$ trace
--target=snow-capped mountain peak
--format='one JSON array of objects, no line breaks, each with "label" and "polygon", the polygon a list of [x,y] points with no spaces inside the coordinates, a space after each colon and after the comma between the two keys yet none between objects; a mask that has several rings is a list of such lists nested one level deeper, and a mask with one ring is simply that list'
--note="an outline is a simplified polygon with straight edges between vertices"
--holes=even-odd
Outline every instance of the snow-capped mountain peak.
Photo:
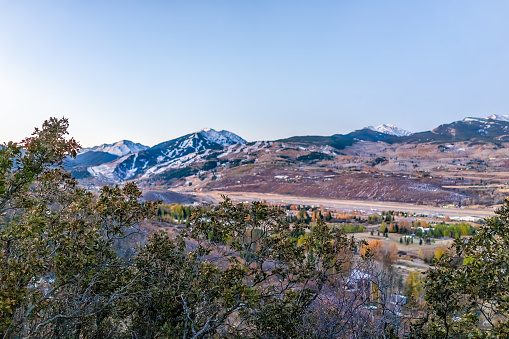
[{"label": "snow-capped mountain peak", "polygon": [[487,117],[487,119],[489,119],[503,121],[509,122],[509,115],[503,115],[493,114]]},{"label": "snow-capped mountain peak", "polygon": [[213,129],[209,128],[205,128],[195,133],[200,135],[209,141],[223,146],[227,146],[238,143],[242,143],[243,144],[247,142],[244,139],[237,135],[231,132],[225,130],[219,131],[219,132]]},{"label": "snow-capped mountain peak", "polygon": [[408,136],[413,134],[413,133],[402,129],[393,125],[389,124],[381,124],[383,125],[375,126],[369,126],[366,128],[377,132],[401,137],[402,136]]},{"label": "snow-capped mountain peak", "polygon": [[80,153],[85,153],[90,151],[97,152],[103,152],[112,154],[120,157],[131,153],[135,153],[150,148],[147,146],[145,146],[139,143],[135,143],[131,141],[127,140],[123,140],[115,143],[109,144],[104,144],[90,148],[86,148],[82,149]]},{"label": "snow-capped mountain peak", "polygon": [[[92,176],[97,177],[104,178],[108,180],[124,180],[139,177],[146,178],[153,175],[157,175],[171,169],[182,168],[189,166],[193,164],[205,161],[211,152],[217,152],[221,150],[225,147],[241,143],[243,144],[247,142],[237,135],[227,131],[216,131],[213,129],[208,128],[185,135],[156,145],[150,148],[134,152],[125,153],[123,157],[102,165],[89,167],[87,170]],[[105,147],[98,150],[112,152],[111,145],[100,145]]]}]

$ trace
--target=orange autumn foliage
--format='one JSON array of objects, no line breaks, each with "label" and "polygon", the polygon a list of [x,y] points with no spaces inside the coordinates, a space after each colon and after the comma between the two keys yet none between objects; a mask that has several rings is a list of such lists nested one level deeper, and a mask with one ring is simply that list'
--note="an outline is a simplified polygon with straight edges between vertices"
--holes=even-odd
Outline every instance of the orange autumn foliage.
[{"label": "orange autumn foliage", "polygon": [[368,255],[368,253],[373,256],[374,259],[388,266],[392,265],[397,259],[397,252],[398,252],[396,244],[392,243],[390,244],[384,241],[378,240],[372,240],[366,244],[361,247],[360,252],[363,255]]}]

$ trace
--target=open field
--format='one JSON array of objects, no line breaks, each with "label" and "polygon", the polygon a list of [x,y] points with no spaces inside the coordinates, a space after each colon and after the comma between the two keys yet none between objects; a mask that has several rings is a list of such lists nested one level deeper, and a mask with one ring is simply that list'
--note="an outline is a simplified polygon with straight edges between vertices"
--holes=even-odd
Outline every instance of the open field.
[{"label": "open field", "polygon": [[368,201],[341,200],[318,198],[313,198],[265,193],[244,192],[210,191],[211,192],[196,193],[196,195],[210,202],[217,202],[221,200],[221,195],[226,195],[235,201],[245,201],[264,200],[270,203],[296,204],[320,206],[337,210],[346,210],[379,211],[386,210],[402,211],[411,213],[455,217],[468,217],[472,216],[484,218],[489,217],[494,215],[494,208],[478,209],[480,208],[442,208],[424,205],[418,205],[406,203],[394,202]]}]

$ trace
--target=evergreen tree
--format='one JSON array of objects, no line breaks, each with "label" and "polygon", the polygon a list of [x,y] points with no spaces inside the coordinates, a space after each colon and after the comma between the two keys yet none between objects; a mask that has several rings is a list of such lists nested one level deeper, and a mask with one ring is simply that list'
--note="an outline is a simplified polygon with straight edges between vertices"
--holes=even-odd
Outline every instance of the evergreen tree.
[{"label": "evergreen tree", "polygon": [[297,216],[297,220],[300,222],[309,223],[311,221],[311,217],[310,217],[305,209],[301,209],[298,213]]}]

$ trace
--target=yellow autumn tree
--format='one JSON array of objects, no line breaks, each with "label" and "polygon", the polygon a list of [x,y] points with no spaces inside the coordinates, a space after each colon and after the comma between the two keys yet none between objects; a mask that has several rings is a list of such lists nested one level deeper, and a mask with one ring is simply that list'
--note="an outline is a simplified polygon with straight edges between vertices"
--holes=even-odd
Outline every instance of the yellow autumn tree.
[{"label": "yellow autumn tree", "polygon": [[445,246],[440,246],[436,248],[434,256],[435,260],[437,260],[439,259],[446,253],[447,249]]},{"label": "yellow autumn tree", "polygon": [[405,289],[404,291],[406,296],[414,301],[420,301],[422,297],[423,289],[423,284],[422,280],[419,276],[419,273],[414,271],[415,272],[409,272],[405,284]]}]

